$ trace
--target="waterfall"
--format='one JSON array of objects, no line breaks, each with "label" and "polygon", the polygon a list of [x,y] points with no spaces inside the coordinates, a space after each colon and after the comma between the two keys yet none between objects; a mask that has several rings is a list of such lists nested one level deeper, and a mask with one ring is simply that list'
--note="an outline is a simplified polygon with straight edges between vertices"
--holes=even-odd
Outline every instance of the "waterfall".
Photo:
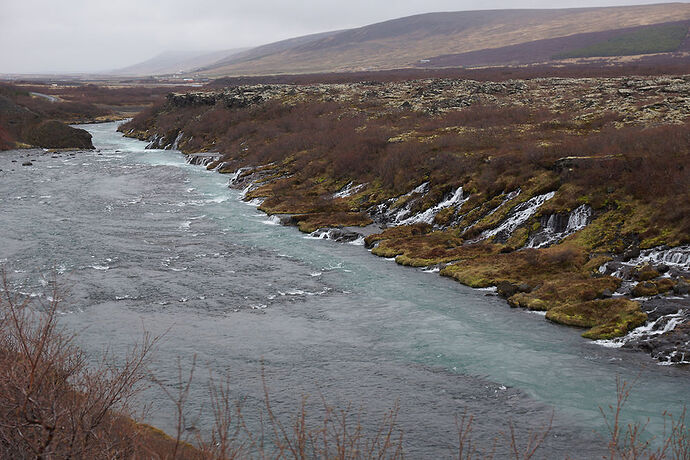
[{"label": "waterfall", "polygon": [[174,141],[172,145],[172,149],[174,150],[178,150],[179,144],[184,134],[182,131],[180,131]]},{"label": "waterfall", "polygon": [[554,214],[550,215],[542,225],[540,231],[533,235],[525,247],[530,248],[543,248],[559,242],[566,237],[587,226],[592,215],[592,209],[589,205],[583,204],[571,212],[568,216],[567,224],[563,225],[563,218],[558,214]]},{"label": "waterfall", "polygon": [[418,223],[426,223],[431,224],[436,216],[442,209],[457,205],[459,206],[469,199],[469,194],[467,197],[463,198],[463,186],[457,188],[451,196],[440,203],[414,216],[412,216],[398,223],[401,225],[408,225]]},{"label": "waterfall", "polygon": [[365,187],[368,183],[361,184],[354,187],[351,186],[355,183],[351,181],[342,189],[333,195],[333,198],[343,198],[348,197],[353,195]]},{"label": "waterfall", "polygon": [[484,240],[502,234],[509,236],[516,229],[527,221],[537,212],[538,208],[555,195],[554,191],[533,197],[526,201],[515,206],[508,217],[496,228],[487,230],[482,233],[479,238],[472,242]]}]

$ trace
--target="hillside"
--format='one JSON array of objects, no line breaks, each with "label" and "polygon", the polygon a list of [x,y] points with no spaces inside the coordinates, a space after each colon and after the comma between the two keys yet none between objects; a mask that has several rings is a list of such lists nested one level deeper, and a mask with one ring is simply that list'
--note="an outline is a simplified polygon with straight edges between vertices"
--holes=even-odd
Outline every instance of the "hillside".
[{"label": "hillside", "polygon": [[[679,51],[686,48],[687,22],[690,18],[690,3],[668,3],[655,5],[598,8],[531,10],[498,10],[432,13],[406,17],[353,29],[306,36],[267,45],[249,50],[202,69],[204,73],[211,76],[353,71],[401,68],[421,65],[453,66],[460,65],[502,65],[516,63],[547,61],[559,58],[597,55],[598,48],[605,50],[604,56],[618,55],[619,49],[604,46],[610,40],[626,42],[632,33],[640,46],[620,49],[621,55]],[[527,47],[523,50],[510,49],[517,46]],[[489,58],[476,58],[488,52]],[[562,39],[574,36],[576,40]],[[461,56],[450,60],[448,56]],[[657,29],[648,29],[655,24]]]},{"label": "hillside", "polygon": [[145,61],[123,68],[112,71],[107,73],[114,75],[131,76],[147,76],[173,74],[181,72],[191,72],[199,68],[209,66],[219,61],[224,60],[245,50],[244,48],[216,51],[170,51],[164,52]]}]

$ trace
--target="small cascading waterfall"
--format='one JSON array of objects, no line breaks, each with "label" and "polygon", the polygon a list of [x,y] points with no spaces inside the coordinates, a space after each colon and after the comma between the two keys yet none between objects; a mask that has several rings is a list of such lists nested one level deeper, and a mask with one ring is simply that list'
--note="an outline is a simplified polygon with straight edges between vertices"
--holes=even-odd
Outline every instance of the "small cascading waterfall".
[{"label": "small cascading waterfall", "polygon": [[453,206],[460,206],[469,199],[469,195],[465,198],[463,191],[463,187],[461,186],[453,192],[453,194],[448,198],[434,206],[416,215],[407,218],[399,222],[400,225],[408,225],[418,223],[424,223],[431,224],[434,220],[435,216],[443,209]]},{"label": "small cascading waterfall", "polygon": [[507,238],[521,225],[531,218],[543,204],[555,196],[554,191],[533,197],[526,201],[515,206],[511,211],[506,219],[497,227],[484,231],[474,242],[481,241],[489,238],[498,236],[502,238]]},{"label": "small cascading waterfall", "polygon": [[499,205],[488,213],[487,212],[487,217],[495,213],[496,212],[508,202],[519,196],[521,192],[520,188],[517,189],[507,194]]},{"label": "small cascading waterfall", "polygon": [[690,245],[682,246],[664,249],[654,248],[642,251],[639,257],[633,260],[629,261],[638,265],[645,263],[658,264],[663,264],[676,267],[685,270],[690,270]]},{"label": "small cascading waterfall", "polygon": [[186,161],[188,164],[202,166],[206,166],[215,161],[219,160],[219,154],[210,154],[204,153],[202,154],[193,154],[187,155]]},{"label": "small cascading waterfall", "polygon": [[353,187],[354,182],[352,180],[344,187],[339,191],[332,196],[334,198],[345,198],[353,195],[361,190],[366,187],[367,183],[357,185]]},{"label": "small cascading waterfall", "polygon": [[182,131],[180,131],[176,137],[172,145],[172,149],[174,150],[178,150],[179,148],[179,143],[183,137],[184,136],[184,132]]},{"label": "small cascading waterfall", "polygon": [[145,146],[145,149],[155,149],[159,148],[160,136],[156,134],[149,139],[149,143]]},{"label": "small cascading waterfall", "polygon": [[681,271],[690,271],[690,245],[683,245],[685,246],[671,247],[671,248],[663,246],[644,250],[640,252],[639,256],[630,259],[626,261],[614,261],[608,262],[599,267],[600,273],[624,279],[630,279],[630,275],[631,267],[636,267],[647,264],[654,265],[665,265]]},{"label": "small cascading waterfall", "polygon": [[373,214],[380,217],[380,219],[387,223],[394,225],[399,225],[411,212],[411,207],[412,203],[408,202],[403,206],[399,208],[393,208],[393,206],[398,200],[415,195],[422,195],[426,193],[429,183],[428,181],[421,184],[411,191],[403,195],[389,199],[378,205],[373,208]]},{"label": "small cascading waterfall", "polygon": [[589,205],[583,204],[567,215],[567,222],[564,215],[558,214],[554,214],[542,217],[542,226],[539,232],[532,236],[525,247],[530,248],[543,248],[559,242],[564,238],[587,226],[590,222],[593,211]]},{"label": "small cascading waterfall", "polygon": [[[465,232],[473,227],[482,219],[492,215],[500,209],[507,203],[515,198],[520,195],[521,189],[519,188],[515,190],[508,193],[503,199],[501,203],[485,215],[476,220],[463,228],[461,232]],[[454,225],[460,223],[465,216],[463,215],[455,220]],[[475,210],[480,208],[482,206],[478,206],[468,212],[476,211]]]}]

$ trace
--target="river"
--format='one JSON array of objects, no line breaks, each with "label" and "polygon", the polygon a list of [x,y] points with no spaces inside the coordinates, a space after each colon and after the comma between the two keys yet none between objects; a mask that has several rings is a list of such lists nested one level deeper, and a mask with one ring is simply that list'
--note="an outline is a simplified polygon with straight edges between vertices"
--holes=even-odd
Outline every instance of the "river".
[{"label": "river", "polygon": [[[205,390],[209,372],[230,375],[234,397],[244,399],[246,413],[261,405],[261,362],[278,416],[288,421],[304,394],[318,401],[321,394],[331,404],[361,408],[363,424],[371,427],[397,401],[406,454],[411,458],[449,457],[456,439],[454,418],[465,410],[475,416],[474,437],[487,446],[511,419],[521,434],[545,424],[554,411],[553,428],[540,454],[545,458],[562,458],[576,449],[578,459],[598,456],[605,428],[599,409],[615,402],[616,376],[636,382],[625,413],[626,422],[651,420],[650,431],[661,434],[660,414],[666,409],[678,413],[690,393],[689,369],[660,365],[644,354],[601,347],[581,338],[577,329],[551,324],[538,314],[509,308],[504,300],[438,276],[372,256],[364,247],[308,238],[293,228],[276,225],[227,186],[227,177],[186,163],[178,151],[144,150],[145,143],[120,136],[116,122],[82,126],[92,134],[96,151],[53,154],[39,150],[0,153],[0,261],[4,263],[15,288],[29,295],[42,296],[43,277],[54,268],[69,291],[60,320],[65,327],[76,332],[78,343],[94,358],[107,349],[120,354],[141,338],[144,329],[162,337],[151,371],[168,386],[176,380],[178,356],[186,369],[196,354],[198,367],[189,407],[191,414],[208,407]],[[143,395],[153,406],[146,420],[170,432],[174,425],[173,407],[155,385]],[[202,431],[210,424],[207,410],[195,422]],[[30,157],[34,166],[20,166]]]}]

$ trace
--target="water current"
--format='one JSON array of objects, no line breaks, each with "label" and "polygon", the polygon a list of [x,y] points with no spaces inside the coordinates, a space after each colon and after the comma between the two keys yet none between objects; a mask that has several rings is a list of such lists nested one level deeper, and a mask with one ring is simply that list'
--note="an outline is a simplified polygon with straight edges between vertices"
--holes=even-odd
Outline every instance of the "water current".
[{"label": "water current", "polygon": [[[204,392],[209,373],[230,375],[234,397],[245,399],[245,413],[261,406],[261,362],[277,415],[288,421],[304,394],[318,401],[321,394],[331,404],[361,408],[363,424],[373,428],[383,412],[397,403],[406,452],[409,458],[441,458],[450,456],[456,439],[454,418],[466,410],[475,416],[474,436],[480,444],[488,444],[513,421],[521,435],[546,423],[554,412],[553,428],[541,453],[542,458],[597,457],[605,428],[599,409],[615,401],[616,376],[636,382],[624,416],[626,422],[651,420],[650,431],[661,434],[660,414],[666,409],[677,412],[688,400],[690,377],[687,368],[660,366],[643,354],[601,347],[581,338],[579,330],[551,324],[538,314],[509,308],[504,300],[422,270],[406,268],[373,256],[362,246],[306,238],[294,228],[278,226],[255,208],[239,200],[239,192],[229,189],[225,176],[186,164],[179,151],[144,150],[145,143],[120,136],[114,123],[83,126],[92,133],[97,151],[53,154],[39,150],[2,152],[0,161],[0,257],[16,289],[28,295],[42,296],[45,275],[56,269],[59,283],[70,290],[59,318],[64,326],[76,332],[78,342],[94,359],[107,349],[120,354],[142,337],[142,329],[163,335],[151,371],[167,386],[176,381],[178,356],[186,369],[196,354],[199,367],[189,404],[190,414],[209,406]],[[143,395],[152,408],[146,420],[170,432],[174,426],[173,407],[155,385]],[[208,412],[196,418],[197,429],[209,427]],[[20,166],[30,157],[34,166]]]}]

